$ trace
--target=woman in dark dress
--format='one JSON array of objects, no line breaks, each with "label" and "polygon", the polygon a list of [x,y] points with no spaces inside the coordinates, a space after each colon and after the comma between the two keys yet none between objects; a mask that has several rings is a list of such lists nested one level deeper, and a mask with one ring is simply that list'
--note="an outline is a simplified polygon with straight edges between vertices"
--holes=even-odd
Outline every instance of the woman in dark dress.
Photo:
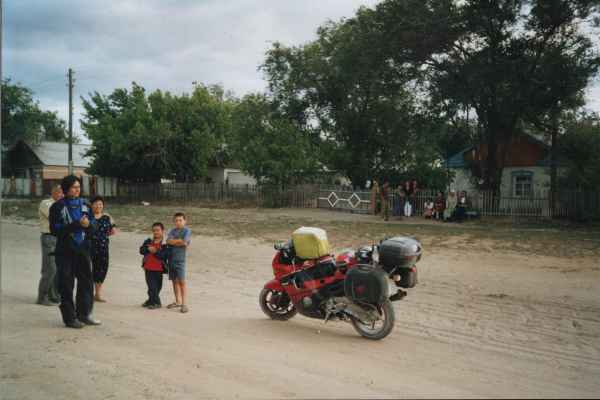
[{"label": "woman in dark dress", "polygon": [[100,196],[95,196],[91,202],[92,210],[96,224],[96,230],[92,236],[91,247],[91,258],[93,270],[93,278],[95,289],[94,300],[97,302],[105,302],[101,295],[102,287],[107,274],[109,263],[109,236],[116,233],[114,221],[110,215],[103,212],[104,206],[104,199]]}]

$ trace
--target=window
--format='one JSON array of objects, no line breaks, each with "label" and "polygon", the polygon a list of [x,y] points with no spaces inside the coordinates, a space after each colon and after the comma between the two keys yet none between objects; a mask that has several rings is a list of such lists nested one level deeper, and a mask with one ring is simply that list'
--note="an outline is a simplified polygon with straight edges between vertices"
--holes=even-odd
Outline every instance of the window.
[{"label": "window", "polygon": [[525,171],[517,173],[513,173],[513,193],[515,197],[533,197],[533,173]]}]

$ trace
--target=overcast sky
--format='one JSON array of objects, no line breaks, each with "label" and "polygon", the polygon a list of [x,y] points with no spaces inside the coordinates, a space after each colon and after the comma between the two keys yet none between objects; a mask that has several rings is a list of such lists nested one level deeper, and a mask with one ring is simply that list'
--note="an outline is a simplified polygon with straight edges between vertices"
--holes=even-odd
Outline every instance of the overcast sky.
[{"label": "overcast sky", "polygon": [[[108,95],[116,87],[129,87],[134,80],[149,90],[158,88],[175,92],[190,91],[193,81],[209,84],[220,83],[237,95],[265,89],[265,83],[257,69],[272,41],[279,41],[288,44],[300,44],[314,39],[317,27],[328,19],[336,20],[353,15],[360,5],[374,6],[379,0],[112,0],[4,0],[3,75],[32,88],[43,108],[57,111],[66,121],[68,100],[66,82],[66,71],[71,66],[75,72],[75,118],[79,120],[81,111],[80,98],[95,90]],[[589,107],[600,112],[600,84],[588,91]],[[82,134],[77,120],[74,130]]]}]

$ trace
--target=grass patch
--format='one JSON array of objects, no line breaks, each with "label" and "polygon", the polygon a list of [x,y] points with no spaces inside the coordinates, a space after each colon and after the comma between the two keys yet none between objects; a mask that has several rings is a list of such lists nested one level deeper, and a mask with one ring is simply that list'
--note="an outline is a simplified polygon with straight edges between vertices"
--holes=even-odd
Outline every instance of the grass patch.
[{"label": "grass patch", "polygon": [[[156,221],[162,222],[169,228],[172,224],[172,215],[179,210],[186,213],[189,225],[196,235],[215,236],[233,239],[252,238],[268,242],[284,241],[289,239],[292,231],[301,226],[317,226],[327,230],[331,243],[337,248],[350,247],[377,242],[383,238],[400,235],[413,236],[423,243],[425,248],[443,248],[469,252],[476,251],[509,251],[534,255],[547,255],[564,257],[583,256],[600,256],[600,227],[561,222],[536,222],[516,223],[510,219],[486,219],[460,224],[433,222],[418,217],[387,223],[377,217],[311,209],[301,209],[209,208],[195,205],[179,206],[164,204],[145,206],[141,205],[108,203],[106,209],[114,218],[120,229],[133,232],[149,232],[151,224]],[[16,219],[37,219],[37,209],[39,201],[7,201],[3,203],[3,215]]]}]

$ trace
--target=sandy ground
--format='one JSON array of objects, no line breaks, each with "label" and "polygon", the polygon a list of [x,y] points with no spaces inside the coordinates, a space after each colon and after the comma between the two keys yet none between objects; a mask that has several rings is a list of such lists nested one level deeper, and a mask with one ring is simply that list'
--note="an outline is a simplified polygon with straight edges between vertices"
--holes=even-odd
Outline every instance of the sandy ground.
[{"label": "sandy ground", "polygon": [[[440,397],[599,397],[600,389],[600,267],[597,260],[542,257],[529,258],[520,254],[480,252],[463,255],[446,250],[428,249],[420,265],[420,283],[404,301],[395,303],[397,320],[395,330],[384,341],[374,342],[360,338],[348,324],[319,322],[299,316],[287,322],[273,322],[263,315],[256,300],[262,286],[271,276],[272,247],[257,240],[232,241],[213,237],[194,237],[189,256],[190,313],[184,315],[167,309],[149,310],[139,307],[145,299],[145,285],[137,249],[144,236],[122,232],[111,244],[112,260],[105,291],[108,304],[96,304],[94,314],[104,325],[77,330],[63,328],[57,308],[34,305],[40,262],[38,231],[35,226],[4,222],[1,227],[2,275],[0,358],[0,399],[22,399],[325,398]],[[172,291],[167,283],[162,292],[163,304],[172,300]]]}]

